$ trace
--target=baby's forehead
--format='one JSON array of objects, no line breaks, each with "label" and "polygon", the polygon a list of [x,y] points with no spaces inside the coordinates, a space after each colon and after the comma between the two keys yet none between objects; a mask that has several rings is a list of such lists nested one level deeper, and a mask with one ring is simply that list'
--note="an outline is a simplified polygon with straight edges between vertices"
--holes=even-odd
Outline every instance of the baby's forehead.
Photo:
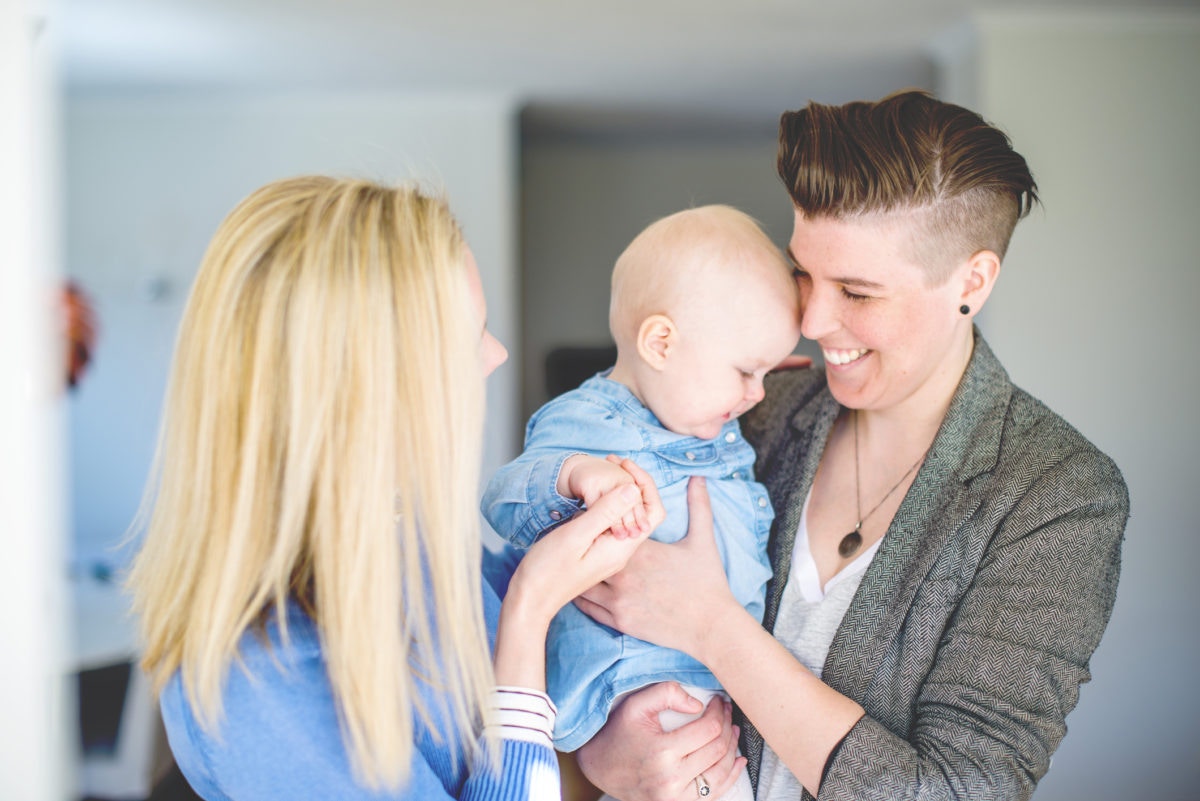
[{"label": "baby's forehead", "polygon": [[702,336],[738,353],[740,358],[750,358],[757,354],[779,357],[778,351],[793,349],[800,335],[800,310],[798,293],[792,284],[777,285],[761,279],[740,281],[724,287],[709,286],[692,293],[683,293],[674,311],[680,327],[694,333],[703,332]]},{"label": "baby's forehead", "polygon": [[788,293],[794,285],[791,268],[782,252],[766,235],[752,218],[731,207],[707,206],[680,212],[653,223],[639,235],[618,261],[614,273],[613,300],[617,307],[642,314],[664,312],[670,315],[686,313],[689,306],[722,306],[756,292]]},{"label": "baby's forehead", "polygon": [[731,225],[711,226],[695,226],[689,230],[676,230],[656,244],[657,257],[649,269],[675,273],[681,278],[693,281],[701,279],[712,282],[753,280],[767,283],[791,275],[791,269],[782,251],[758,230],[748,231]]},{"label": "baby's forehead", "polygon": [[743,247],[772,247],[772,243],[758,224],[746,214],[730,207],[711,206],[683,211],[662,220],[647,229],[647,233],[660,240],[660,245],[689,250],[698,250],[714,247],[728,248]]}]

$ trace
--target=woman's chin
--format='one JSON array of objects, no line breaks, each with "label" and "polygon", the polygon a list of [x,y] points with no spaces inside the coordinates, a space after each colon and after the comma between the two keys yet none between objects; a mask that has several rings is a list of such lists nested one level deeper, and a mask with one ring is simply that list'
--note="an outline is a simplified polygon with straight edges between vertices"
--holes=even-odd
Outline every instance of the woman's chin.
[{"label": "woman's chin", "polygon": [[835,374],[827,370],[827,384],[831,394],[838,403],[845,407],[855,409],[864,408],[866,403],[864,382],[847,380],[847,376]]}]

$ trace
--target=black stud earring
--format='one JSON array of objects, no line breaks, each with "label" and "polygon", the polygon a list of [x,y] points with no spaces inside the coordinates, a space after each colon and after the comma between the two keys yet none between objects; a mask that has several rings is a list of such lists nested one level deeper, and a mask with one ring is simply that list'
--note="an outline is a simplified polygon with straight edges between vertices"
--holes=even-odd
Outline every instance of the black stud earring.
[{"label": "black stud earring", "polygon": [[970,312],[970,307],[965,304],[960,306],[959,310],[962,315],[968,315]]}]

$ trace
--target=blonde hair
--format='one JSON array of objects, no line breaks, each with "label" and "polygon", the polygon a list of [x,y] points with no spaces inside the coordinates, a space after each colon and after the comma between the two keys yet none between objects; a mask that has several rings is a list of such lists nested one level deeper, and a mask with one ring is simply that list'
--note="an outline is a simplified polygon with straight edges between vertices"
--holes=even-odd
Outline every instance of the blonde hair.
[{"label": "blonde hair", "polygon": [[[221,224],[203,260],[178,335],[152,480],[146,496],[146,536],[129,581],[144,640],[143,665],[160,691],[177,668],[200,724],[210,731],[222,720],[222,685],[243,634],[274,616],[287,639],[285,606],[292,597],[316,620],[348,755],[361,782],[394,788],[407,779],[413,748],[413,715],[450,714],[468,754],[475,745],[492,678],[480,589],[480,542],[476,504],[483,416],[483,382],[478,337],[466,306],[469,295],[461,233],[446,204],[411,187],[390,188],[363,181],[303,176],[266,185],[244,200]],[[439,710],[422,708],[415,673],[442,691]]]}]

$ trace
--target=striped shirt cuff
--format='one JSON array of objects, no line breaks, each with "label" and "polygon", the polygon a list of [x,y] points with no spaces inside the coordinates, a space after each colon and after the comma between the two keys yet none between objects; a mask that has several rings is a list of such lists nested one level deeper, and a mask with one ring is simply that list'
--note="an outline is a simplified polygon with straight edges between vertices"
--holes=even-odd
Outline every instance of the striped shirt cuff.
[{"label": "striped shirt cuff", "polygon": [[500,686],[493,691],[491,698],[491,721],[487,729],[501,739],[527,742],[553,748],[553,731],[558,710],[545,692],[520,687]]}]

